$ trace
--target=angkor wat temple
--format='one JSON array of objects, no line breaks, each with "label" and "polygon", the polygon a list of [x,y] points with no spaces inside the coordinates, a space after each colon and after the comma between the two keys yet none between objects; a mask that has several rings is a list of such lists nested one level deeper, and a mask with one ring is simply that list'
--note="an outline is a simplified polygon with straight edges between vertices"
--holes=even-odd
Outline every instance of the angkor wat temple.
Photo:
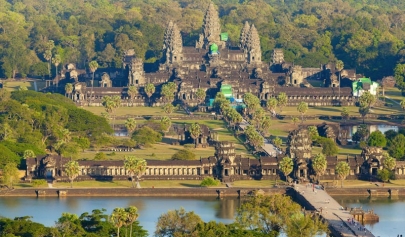
[{"label": "angkor wat temple", "polygon": [[[58,78],[48,83],[48,90],[64,92],[64,85],[68,82],[73,83],[74,90],[69,96],[78,103],[84,105],[88,104],[100,105],[102,96],[118,95],[123,99],[122,105],[129,105],[130,96],[127,92],[129,86],[133,85],[138,87],[138,95],[131,99],[138,106],[148,105],[148,100],[143,88],[148,83],[155,84],[156,90],[151,99],[153,105],[157,106],[161,105],[160,90],[162,84],[172,81],[177,84],[176,100],[181,101],[193,106],[199,104],[195,92],[199,88],[206,90],[207,98],[213,98],[223,85],[231,85],[234,98],[241,99],[244,93],[250,92],[265,100],[282,92],[288,94],[290,106],[306,100],[311,106],[353,104],[352,89],[349,82],[358,78],[355,70],[341,70],[342,79],[338,80],[339,73],[333,63],[321,65],[317,68],[304,68],[293,63],[285,62],[283,49],[274,49],[271,63],[263,62],[259,35],[255,26],[246,22],[240,34],[239,45],[231,45],[227,40],[227,34],[221,32],[220,20],[215,6],[211,3],[205,13],[202,30],[194,47],[184,47],[180,30],[175,23],[169,22],[163,38],[163,56],[156,70],[146,73],[144,61],[135,55],[134,50],[128,50],[123,57],[123,69],[101,69],[96,71],[94,83],[92,87],[92,73],[75,69],[74,65],[70,65],[67,69],[65,78]],[[319,82],[322,87],[312,87],[308,80]],[[343,86],[345,80],[348,87]]]}]

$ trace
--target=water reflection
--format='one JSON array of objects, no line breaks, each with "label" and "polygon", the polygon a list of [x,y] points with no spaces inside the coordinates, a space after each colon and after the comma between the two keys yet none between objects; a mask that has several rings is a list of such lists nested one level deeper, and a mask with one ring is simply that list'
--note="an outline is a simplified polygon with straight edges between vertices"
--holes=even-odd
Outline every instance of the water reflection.
[{"label": "water reflection", "polygon": [[236,198],[234,199],[223,199],[218,202],[218,208],[216,208],[216,217],[222,219],[228,219],[233,220],[236,214],[236,210],[240,207],[241,201],[241,200]]},{"label": "water reflection", "polygon": [[[387,125],[385,124],[382,124],[378,125],[367,125],[368,128],[370,132],[371,133],[378,130],[379,131],[380,131],[384,134],[386,131],[393,130],[397,132],[398,132],[398,126]],[[342,125],[340,131],[340,135],[341,137],[345,137],[349,140],[351,140],[352,136],[357,132],[359,126],[346,126]]]}]

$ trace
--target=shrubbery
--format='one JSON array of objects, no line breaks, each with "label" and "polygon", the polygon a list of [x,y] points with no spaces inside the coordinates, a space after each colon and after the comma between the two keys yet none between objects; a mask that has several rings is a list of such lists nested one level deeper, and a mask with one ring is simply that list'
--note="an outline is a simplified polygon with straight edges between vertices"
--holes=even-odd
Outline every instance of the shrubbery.
[{"label": "shrubbery", "polygon": [[201,182],[200,186],[206,187],[211,186],[218,186],[220,183],[220,181],[215,179],[211,177],[207,177]]},{"label": "shrubbery", "polygon": [[180,150],[174,154],[173,153],[172,160],[194,160],[196,157],[196,155],[191,151],[187,149],[183,149],[181,150]]}]

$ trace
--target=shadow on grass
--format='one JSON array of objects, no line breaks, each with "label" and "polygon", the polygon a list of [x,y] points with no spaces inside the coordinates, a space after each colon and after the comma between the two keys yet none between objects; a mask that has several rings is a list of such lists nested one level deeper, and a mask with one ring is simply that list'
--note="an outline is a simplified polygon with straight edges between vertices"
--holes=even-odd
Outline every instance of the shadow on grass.
[{"label": "shadow on grass", "polygon": [[180,183],[180,185],[187,187],[192,187],[196,188],[197,187],[202,187],[198,184],[192,184],[184,183]]}]

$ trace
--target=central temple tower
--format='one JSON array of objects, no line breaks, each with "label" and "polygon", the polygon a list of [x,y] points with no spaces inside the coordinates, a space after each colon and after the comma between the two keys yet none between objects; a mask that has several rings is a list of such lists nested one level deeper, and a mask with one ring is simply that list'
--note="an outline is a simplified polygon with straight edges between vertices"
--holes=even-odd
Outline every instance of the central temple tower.
[{"label": "central temple tower", "polygon": [[215,43],[217,45],[222,47],[225,43],[220,40],[221,28],[218,13],[213,4],[211,2],[205,14],[203,22],[203,31],[199,39],[196,43],[196,48],[201,48],[208,49],[210,45]]}]

